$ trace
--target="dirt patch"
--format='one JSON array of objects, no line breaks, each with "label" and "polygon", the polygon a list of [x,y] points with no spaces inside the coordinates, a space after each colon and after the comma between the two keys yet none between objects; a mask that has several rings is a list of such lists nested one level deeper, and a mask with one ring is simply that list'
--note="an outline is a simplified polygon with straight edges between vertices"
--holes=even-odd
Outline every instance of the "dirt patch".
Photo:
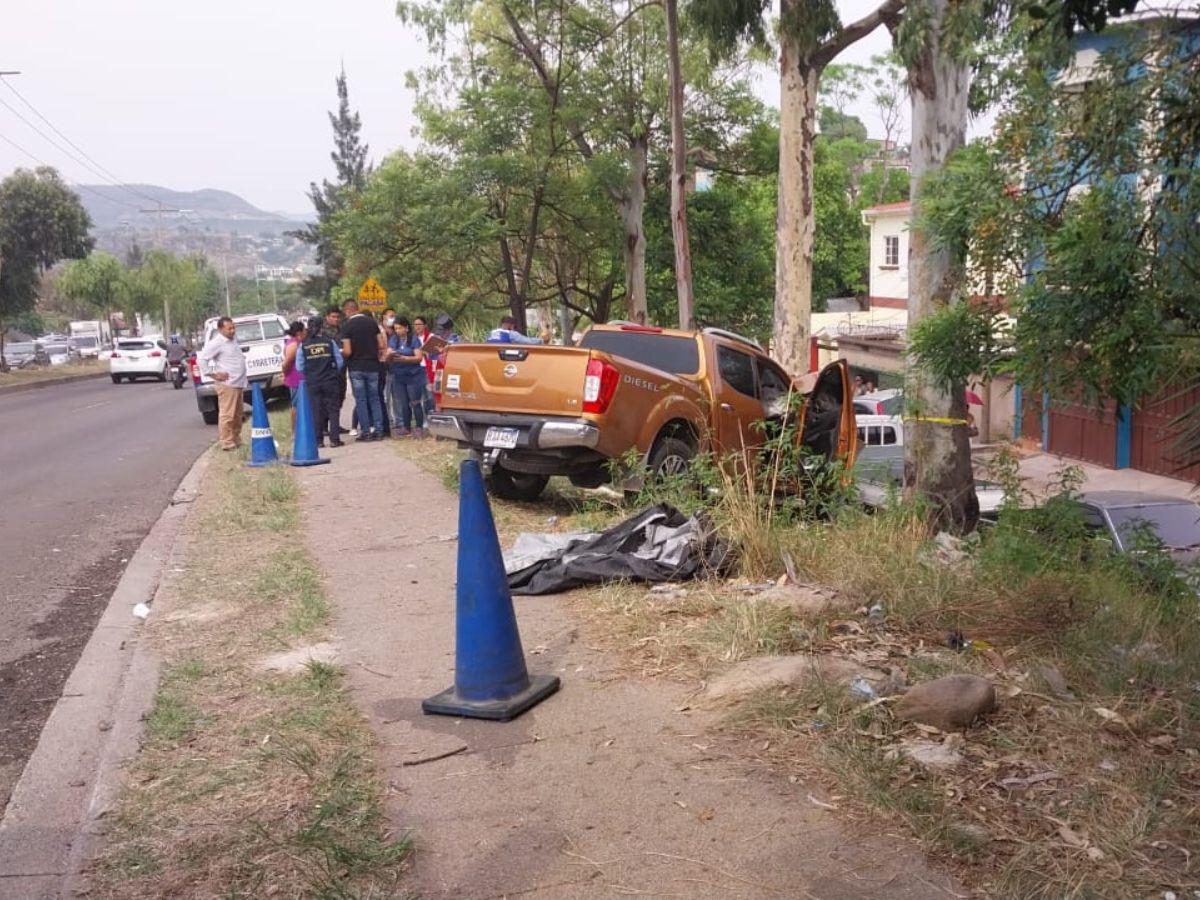
[{"label": "dirt patch", "polygon": [[337,660],[337,646],[329,641],[316,644],[303,646],[269,655],[258,662],[256,666],[262,670],[285,673],[295,673],[303,670],[313,661],[330,664]]},{"label": "dirt patch", "polygon": [[28,635],[39,643],[22,656],[0,665],[0,695],[3,699],[4,723],[0,730],[0,810],[6,805],[11,792],[40,736],[41,731],[84,647],[94,630],[138,542],[125,541],[104,557],[78,573],[49,614],[35,625]]}]

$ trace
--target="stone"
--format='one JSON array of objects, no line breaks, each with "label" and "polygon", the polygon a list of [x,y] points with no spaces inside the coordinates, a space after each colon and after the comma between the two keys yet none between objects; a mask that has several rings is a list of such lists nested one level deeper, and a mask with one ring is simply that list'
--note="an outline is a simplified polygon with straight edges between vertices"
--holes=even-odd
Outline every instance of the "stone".
[{"label": "stone", "polygon": [[1067,700],[1075,700],[1075,695],[1070,690],[1065,678],[1057,667],[1049,665],[1044,665],[1036,668],[1034,672],[1046,685],[1053,694],[1060,699]]},{"label": "stone", "polygon": [[818,616],[829,612],[849,610],[852,606],[849,601],[830,590],[807,584],[785,584],[773,586],[754,595],[751,601],[757,603],[769,603],[789,608],[801,617]]},{"label": "stone", "polygon": [[732,701],[764,688],[789,686],[800,687],[816,680],[847,684],[859,676],[873,684],[881,682],[887,677],[882,673],[841,657],[809,654],[798,654],[785,656],[756,657],[741,662],[709,682],[702,698],[711,703]]},{"label": "stone", "polygon": [[955,745],[921,740],[904,740],[899,747],[900,753],[925,768],[937,771],[944,771],[952,769],[963,763],[966,759],[958,750]]},{"label": "stone", "polygon": [[910,688],[896,704],[896,714],[902,718],[947,731],[967,728],[979,717],[993,710],[996,704],[995,688],[986,678],[967,674],[956,674],[921,683]]}]

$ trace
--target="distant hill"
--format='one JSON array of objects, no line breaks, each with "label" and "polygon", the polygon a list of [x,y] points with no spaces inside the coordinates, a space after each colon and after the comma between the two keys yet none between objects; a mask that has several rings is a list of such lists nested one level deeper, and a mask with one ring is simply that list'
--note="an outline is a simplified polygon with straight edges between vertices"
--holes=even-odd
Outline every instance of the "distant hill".
[{"label": "distant hill", "polygon": [[[92,218],[96,228],[102,230],[130,224],[136,227],[160,224],[164,229],[174,226],[206,227],[217,230],[259,230],[282,231],[300,226],[302,221],[259,209],[234,193],[215,189],[203,189],[192,191],[178,191],[148,184],[129,184],[129,191],[109,185],[90,185],[78,195]],[[160,205],[180,212],[165,212],[160,216],[138,211],[144,209],[155,209]]]}]

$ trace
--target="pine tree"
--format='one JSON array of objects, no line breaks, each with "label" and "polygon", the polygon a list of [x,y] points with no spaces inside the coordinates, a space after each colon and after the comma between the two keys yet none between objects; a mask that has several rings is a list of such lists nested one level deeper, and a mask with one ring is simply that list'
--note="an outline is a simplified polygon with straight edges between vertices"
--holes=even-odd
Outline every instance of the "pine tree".
[{"label": "pine tree", "polygon": [[344,272],[345,260],[335,246],[328,232],[328,226],[333,218],[346,204],[350,194],[363,190],[371,168],[367,160],[368,146],[360,141],[361,121],[358,112],[350,112],[346,74],[343,68],[336,80],[338,102],[337,112],[328,114],[334,133],[335,149],[330,155],[335,167],[337,181],[322,180],[321,184],[310,183],[309,196],[317,215],[317,221],[308,225],[305,229],[290,233],[316,248],[316,262],[324,268],[324,278],[313,279],[305,286],[305,295],[328,297],[331,289]]}]

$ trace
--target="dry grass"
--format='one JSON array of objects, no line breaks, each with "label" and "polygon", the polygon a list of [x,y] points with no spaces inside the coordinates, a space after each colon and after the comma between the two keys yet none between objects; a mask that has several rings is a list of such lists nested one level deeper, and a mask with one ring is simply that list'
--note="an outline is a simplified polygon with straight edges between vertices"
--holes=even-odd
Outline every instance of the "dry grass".
[{"label": "dry grass", "polygon": [[[741,581],[775,580],[785,574],[785,557],[801,580],[831,588],[845,600],[839,613],[805,618],[786,608],[755,602],[733,581],[692,582],[676,596],[651,592],[643,585],[613,584],[574,591],[567,600],[586,623],[589,642],[622,652],[631,673],[699,686],[732,664],[754,656],[806,652],[837,656],[880,669],[899,668],[911,684],[956,672],[972,672],[992,679],[1001,698],[999,710],[953,743],[965,759],[958,768],[938,773],[916,764],[902,752],[903,741],[944,739],[894,717],[891,701],[870,702],[835,684],[759,691],[731,709],[727,729],[766,737],[768,763],[791,776],[825,778],[842,808],[903,826],[981,893],[996,897],[1065,898],[1187,895],[1200,890],[1200,872],[1192,856],[1200,839],[1200,621],[1195,603],[1154,587],[1125,560],[1112,560],[1052,516],[1030,527],[996,528],[950,565],[939,558],[917,512],[902,507],[871,516],[844,509],[828,522],[808,508],[788,517],[765,507],[760,488],[714,467],[698,492],[695,480],[646,494],[686,508],[704,505],[741,553]],[[535,504],[492,503],[503,542],[522,530],[573,530],[604,525],[632,511],[599,503],[568,487]],[[454,488],[458,453],[448,448],[410,456]],[[1041,672],[1051,665],[1063,674],[1073,695],[1058,696]]]},{"label": "dry grass", "polygon": [[44,366],[25,369],[12,369],[7,372],[0,372],[0,387],[92,374],[98,375],[108,371],[108,363],[92,359],[89,359],[58,366]]},{"label": "dry grass", "polygon": [[267,653],[314,643],[326,637],[327,606],[318,571],[292,544],[298,517],[296,488],[287,469],[248,470],[229,454],[216,457],[186,528],[192,549],[185,571],[170,580],[171,601],[148,622],[149,635],[165,664],[153,711],[147,719],[145,744],[133,764],[104,851],[93,868],[92,895],[115,898],[178,897],[390,897],[399,895],[410,844],[388,833],[381,802],[383,790],[371,763],[371,735],[341,684],[340,669],[317,661],[293,674],[268,674],[256,665]]},{"label": "dry grass", "polygon": [[[812,650],[884,669],[896,665],[914,683],[954,672],[972,672],[992,679],[1002,699],[999,711],[964,736],[962,766],[947,772],[928,771],[903,755],[902,741],[943,739],[893,717],[889,701],[871,703],[832,683],[761,691],[741,700],[730,713],[727,728],[767,739],[773,766],[802,778],[817,772],[849,807],[903,825],[980,891],[991,896],[1033,898],[1156,896],[1200,890],[1200,876],[1191,854],[1200,841],[1200,664],[1200,627],[1194,606],[1177,607],[1142,583],[1126,562],[1037,550],[1034,536],[994,533],[959,564],[942,563],[912,514],[901,510],[878,517],[844,514],[834,523],[795,525],[775,536],[804,579],[833,587],[847,600],[846,612],[806,620],[789,609],[753,602],[729,582],[690,583],[682,597],[665,597],[631,585],[613,585],[575,593],[570,601],[589,623],[589,640],[623,650],[631,671],[697,685],[741,658]],[[1047,664],[1062,671],[1074,696],[1058,697],[1040,672]],[[961,652],[946,646],[949,634],[968,642]],[[886,611],[883,623],[866,617],[876,603]],[[784,568],[781,558],[765,570],[774,576]]]}]

